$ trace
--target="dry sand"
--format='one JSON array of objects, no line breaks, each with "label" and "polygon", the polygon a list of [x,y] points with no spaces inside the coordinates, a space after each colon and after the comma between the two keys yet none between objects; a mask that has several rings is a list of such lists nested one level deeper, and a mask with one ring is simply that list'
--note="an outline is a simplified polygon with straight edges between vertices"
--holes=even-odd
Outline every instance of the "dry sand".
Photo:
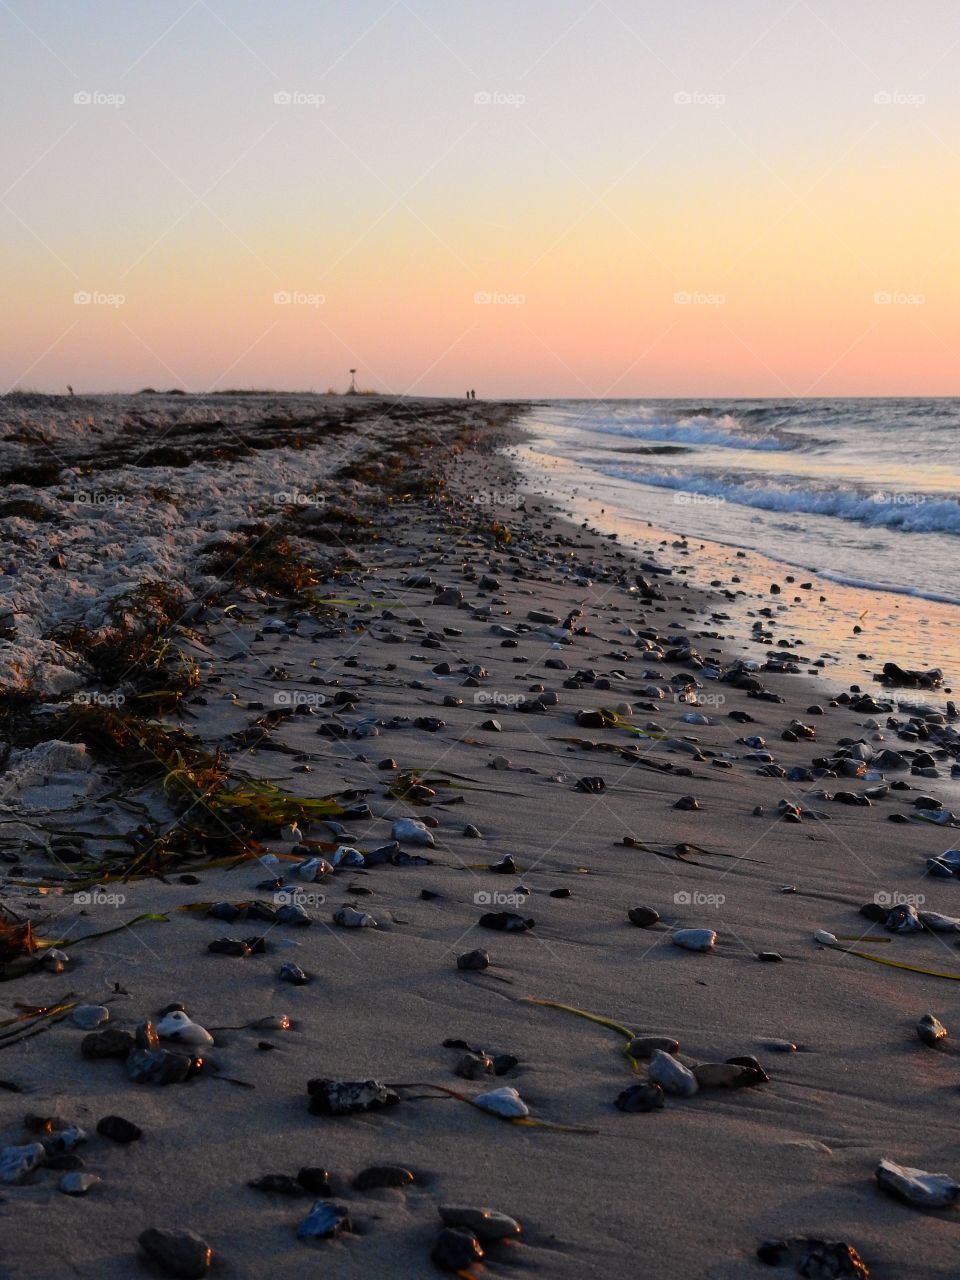
[{"label": "dry sand", "polygon": [[[353,548],[362,564],[335,584],[339,616],[281,634],[261,629],[302,610],[240,591],[192,617],[205,679],[181,723],[207,746],[231,746],[230,768],[311,797],[362,789],[374,818],[349,824],[349,843],[367,851],[385,843],[398,816],[438,819],[426,867],[342,868],[303,890],[326,895],[310,929],[224,923],[178,911],[187,902],[250,899],[268,871],[255,862],[198,872],[199,884],[149,878],[102,886],[125,896],[120,907],[5,886],[2,900],[46,936],[79,936],[152,911],[168,915],[77,949],[64,974],[35,971],[3,986],[0,1016],[67,997],[109,1005],[113,1024],[130,1029],[174,1000],[217,1037],[209,1059],[247,1089],[207,1071],[188,1083],[164,1087],[128,1082],[122,1063],[81,1058],[82,1032],[65,1019],[0,1053],[0,1077],[23,1091],[0,1093],[3,1144],[26,1142],[25,1114],[59,1115],[91,1133],[79,1153],[102,1181],[81,1199],[58,1192],[59,1173],[41,1170],[0,1196],[0,1275],[18,1280],[110,1280],[157,1273],[137,1262],[137,1236],[149,1226],[193,1229],[212,1245],[217,1277],[428,1275],[441,1202],[491,1206],[523,1224],[520,1243],[493,1247],[480,1274],[725,1278],[778,1275],[755,1259],[761,1240],[803,1234],[850,1242],[877,1278],[955,1276],[960,1260],[955,1212],[920,1213],[881,1194],[873,1179],[879,1157],[960,1176],[953,1123],[960,1074],[955,1053],[921,1045],[914,1024],[928,1010],[954,1026],[957,989],[949,981],[891,968],[815,944],[815,928],[864,938],[864,951],[960,974],[952,935],[891,934],[857,914],[877,893],[924,895],[925,908],[955,914],[960,886],[923,877],[925,860],[956,844],[948,829],[887,821],[938,782],[906,777],[913,787],[862,809],[807,797],[807,791],[865,788],[857,779],[799,784],[760,775],[741,736],[762,734],[780,766],[808,766],[844,738],[872,740],[864,720],[807,677],[761,674],[779,704],[701,677],[712,725],[682,723],[691,706],[668,696],[646,711],[639,690],[697,670],[645,656],[627,628],[688,637],[703,656],[719,663],[715,598],[663,577],[664,602],[642,605],[617,579],[637,571],[611,542],[519,501],[511,468],[490,448],[508,433],[502,412],[487,433],[484,406],[450,406],[450,424],[425,426],[419,469],[443,472],[446,495],[378,506],[379,541],[359,530]],[[771,1079],[751,1089],[706,1090],[646,1115],[617,1111],[615,1097],[636,1080],[616,1032],[525,997],[571,1004],[642,1033],[676,1037],[687,1065],[756,1054]],[[441,1085],[471,1096],[505,1084],[518,1089],[535,1119],[585,1132],[510,1125],[427,1087],[405,1088],[393,1109],[339,1120],[309,1114],[306,1084],[311,1077]],[[250,1190],[247,1180],[325,1166],[354,1229],[331,1240],[304,1243],[295,1232],[312,1203]],[[359,704],[288,717],[240,750],[232,740],[286,695],[332,694],[356,688]],[[385,758],[465,787],[436,789],[451,805],[413,805],[386,794],[396,774],[375,767]],[[449,1037],[518,1057],[518,1066],[487,1083],[458,1078]],[[479,929],[484,895],[521,887],[530,893],[516,910],[536,927],[518,934]],[[514,627],[536,609],[564,618],[577,607],[576,635],[559,647],[534,628],[505,648],[492,624]],[[632,703],[634,726],[658,723],[666,739],[576,726],[576,711]],[[126,830],[137,818],[107,801],[105,810],[40,815],[46,829]],[[417,1180],[405,1190],[354,1191],[350,1180],[367,1165],[409,1167]],[[207,953],[211,939],[267,932],[268,954],[239,958]],[[10,879],[54,881],[63,868],[24,848]],[[94,1134],[107,1113],[135,1121],[144,1137],[124,1148]],[[717,930],[717,947],[697,955],[671,944],[671,931],[688,925]],[[337,715],[346,727],[380,719],[379,736],[328,740],[316,732]],[[560,696],[543,714],[521,714],[510,702],[540,683]],[[373,914],[380,928],[338,929],[331,913],[345,901]],[[564,689],[564,680],[583,670],[626,673],[608,689]],[[434,604],[435,588],[402,586],[413,572],[465,593],[463,606]],[[290,1031],[224,1030],[284,1011],[295,1021]],[[456,956],[478,946],[490,951],[489,971],[458,971]],[[290,959],[314,976],[303,988],[278,982],[279,964]],[[781,798],[823,815],[789,825],[776,816]],[[780,740],[794,717],[816,726],[817,742]],[[646,904],[661,914],[657,927],[634,928],[626,912]],[[636,760],[571,744],[571,738],[638,749]],[[446,451],[468,412],[476,439]],[[508,854],[518,862],[516,876],[485,869]],[[601,775],[601,795],[576,790],[577,779]],[[162,814],[155,785],[133,797]],[[487,669],[478,687],[461,686],[471,664]],[[427,648],[423,638],[446,627],[463,631]],[[493,573],[501,587],[479,593],[475,574]],[[414,727],[421,716],[443,718],[437,733]],[[510,528],[509,546],[488,532],[494,520]],[[99,764],[95,780],[118,788],[118,776]],[[700,801],[697,812],[673,808],[687,794]],[[698,745],[700,760],[670,742]],[[329,841],[322,823],[305,834]],[[289,853],[289,838],[264,843]],[[479,728],[492,715],[503,732]]]}]

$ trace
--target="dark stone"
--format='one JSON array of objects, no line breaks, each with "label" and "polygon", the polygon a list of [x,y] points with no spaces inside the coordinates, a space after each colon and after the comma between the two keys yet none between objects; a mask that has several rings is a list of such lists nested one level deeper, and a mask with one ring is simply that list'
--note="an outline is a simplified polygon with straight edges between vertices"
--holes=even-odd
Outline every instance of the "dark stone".
[{"label": "dark stone", "polygon": [[353,1187],[358,1190],[367,1190],[379,1188],[396,1188],[405,1186],[415,1181],[415,1175],[409,1170],[400,1166],[371,1166],[358,1173],[353,1181]]},{"label": "dark stone", "polygon": [[142,1132],[141,1128],[132,1122],[115,1115],[108,1115],[100,1120],[97,1125],[97,1133],[120,1144],[128,1144],[140,1139]]},{"label": "dark stone", "polygon": [[647,928],[659,922],[660,918],[659,913],[650,907],[643,906],[634,908],[628,910],[628,918],[633,925],[640,928]]},{"label": "dark stone", "polygon": [[660,1085],[652,1082],[646,1082],[630,1086],[619,1094],[615,1101],[615,1105],[619,1110],[629,1113],[641,1113],[663,1108],[664,1104],[664,1092]]},{"label": "dark stone", "polygon": [[202,1238],[191,1231],[150,1228],[139,1235],[139,1244],[146,1255],[160,1266],[166,1274],[186,1280],[200,1280],[207,1275],[213,1259],[212,1249]]},{"label": "dark stone", "polygon": [[464,1230],[444,1227],[439,1233],[431,1255],[433,1262],[442,1270],[456,1273],[466,1271],[484,1258],[484,1252],[474,1233]]}]

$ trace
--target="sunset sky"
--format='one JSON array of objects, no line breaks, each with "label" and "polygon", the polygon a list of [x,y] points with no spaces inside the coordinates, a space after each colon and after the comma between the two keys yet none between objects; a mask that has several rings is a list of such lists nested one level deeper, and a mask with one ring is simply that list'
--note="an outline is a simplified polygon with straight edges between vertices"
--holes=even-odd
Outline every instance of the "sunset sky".
[{"label": "sunset sky", "polygon": [[343,389],[353,365],[363,387],[394,392],[520,396],[658,396],[954,394],[960,392],[960,110],[960,9],[955,0],[727,0],[158,0],[0,0],[3,96],[0,269],[4,280],[0,388],[98,390],[152,387]]}]

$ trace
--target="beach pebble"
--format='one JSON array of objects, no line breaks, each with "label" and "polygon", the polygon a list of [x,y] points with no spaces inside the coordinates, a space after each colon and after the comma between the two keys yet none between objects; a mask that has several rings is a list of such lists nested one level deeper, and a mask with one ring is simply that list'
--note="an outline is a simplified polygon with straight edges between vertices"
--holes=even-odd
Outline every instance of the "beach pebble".
[{"label": "beach pebble", "polygon": [[186,1080],[193,1066],[193,1060],[190,1056],[161,1049],[151,1049],[136,1047],[131,1052],[126,1061],[127,1077],[134,1082],[164,1085],[180,1083]]},{"label": "beach pebble", "polygon": [[626,1048],[626,1054],[633,1058],[641,1060],[648,1060],[658,1051],[673,1055],[679,1053],[680,1046],[678,1041],[670,1037],[656,1036],[637,1036],[630,1041]]},{"label": "beach pebble", "polygon": [[267,1193],[281,1195],[293,1198],[302,1197],[311,1193],[298,1180],[287,1174],[268,1174],[247,1183],[250,1188]]},{"label": "beach pebble", "polygon": [[483,1259],[485,1253],[475,1235],[465,1230],[446,1227],[440,1231],[431,1253],[431,1259],[439,1269],[460,1274],[474,1274],[468,1270]]},{"label": "beach pebble", "polygon": [[473,1104],[488,1112],[506,1118],[521,1118],[529,1115],[529,1109],[523,1101],[515,1088],[505,1086],[476,1096],[471,1100]]},{"label": "beach pebble", "polygon": [[361,1191],[382,1188],[399,1188],[415,1182],[415,1175],[409,1170],[401,1166],[393,1165],[379,1165],[367,1167],[355,1176],[352,1184],[354,1188]]},{"label": "beach pebble", "polygon": [[498,931],[522,932],[531,929],[535,926],[535,921],[531,918],[525,919],[513,912],[495,912],[483,914],[478,923],[480,927]]},{"label": "beach pebble", "polygon": [[64,1174],[58,1185],[58,1189],[65,1194],[73,1196],[84,1196],[96,1185],[103,1180],[97,1175],[92,1173],[79,1171],[72,1171]]},{"label": "beach pebble", "polygon": [[206,1029],[192,1021],[184,1011],[175,1010],[170,1012],[156,1024],[157,1034],[162,1038],[195,1047],[204,1048],[214,1045],[214,1038]]},{"label": "beach pebble", "polygon": [[932,1047],[947,1039],[948,1033],[947,1028],[932,1014],[927,1014],[922,1016],[917,1024],[917,1034],[920,1040],[925,1044]]},{"label": "beach pebble", "polygon": [[632,924],[640,928],[647,928],[659,922],[660,918],[659,913],[652,908],[644,906],[632,908],[628,912],[628,918]]},{"label": "beach pebble", "polygon": [[345,928],[377,928],[378,924],[375,918],[368,913],[359,910],[347,904],[336,910],[333,916],[334,922],[338,925]]},{"label": "beach pebble", "polygon": [[131,1032],[108,1026],[105,1030],[91,1033],[85,1036],[81,1044],[81,1053],[84,1058],[92,1060],[115,1058],[125,1059],[136,1044],[134,1037]]},{"label": "beach pebble", "polygon": [[742,1087],[752,1082],[750,1071],[745,1067],[727,1063],[706,1063],[696,1065],[692,1070],[700,1089],[729,1089]]},{"label": "beach pebble", "polygon": [[472,824],[467,824],[462,833],[465,838],[477,839],[482,838],[482,834],[478,828]]},{"label": "beach pebble", "polygon": [[168,1275],[185,1280],[201,1280],[208,1272],[213,1260],[213,1250],[201,1237],[190,1231],[150,1228],[139,1235],[139,1244],[144,1253]]},{"label": "beach pebble", "polygon": [[632,1085],[620,1093],[615,1100],[615,1105],[619,1110],[629,1113],[643,1113],[662,1108],[664,1104],[664,1090],[658,1083],[648,1082]]},{"label": "beach pebble", "polygon": [[953,1204],[960,1193],[960,1186],[947,1174],[933,1174],[917,1168],[902,1166],[886,1158],[882,1158],[875,1172],[877,1183],[883,1189],[906,1203],[918,1208],[942,1208]]},{"label": "beach pebble", "polygon": [[766,962],[782,962],[783,958],[780,953],[773,951],[762,951],[757,953],[758,960]]},{"label": "beach pebble", "polygon": [[306,1217],[297,1227],[297,1237],[301,1239],[316,1239],[329,1238],[342,1231],[350,1229],[350,1221],[347,1207],[340,1205],[331,1204],[326,1200],[317,1200]]},{"label": "beach pebble", "polygon": [[477,949],[461,954],[457,957],[457,968],[461,970],[482,970],[488,967],[490,963],[490,955],[484,950]]},{"label": "beach pebble", "polygon": [[477,1079],[494,1073],[494,1061],[489,1055],[470,1052],[463,1055],[455,1066],[455,1073],[459,1076],[466,1079]]},{"label": "beach pebble", "polygon": [[281,964],[278,976],[280,981],[284,981],[293,985],[307,985],[311,980],[307,973],[296,964],[288,961]]},{"label": "beach pebble", "polygon": [[791,1265],[799,1275],[817,1280],[869,1280],[869,1270],[854,1247],[842,1241],[830,1241],[808,1237],[792,1237],[775,1241],[766,1241],[758,1247],[757,1254],[760,1261],[775,1267]]},{"label": "beach pebble", "polygon": [[514,858],[510,855],[506,855],[497,862],[489,865],[488,870],[494,873],[512,875],[517,874],[518,868]]},{"label": "beach pebble", "polygon": [[667,1093],[677,1096],[690,1097],[696,1094],[700,1088],[695,1074],[670,1054],[657,1049],[652,1056],[649,1069],[649,1081],[658,1085]]},{"label": "beach pebble", "polygon": [[330,1197],[332,1193],[329,1171],[321,1167],[305,1166],[300,1169],[296,1176],[297,1183],[311,1195]]},{"label": "beach pebble", "polygon": [[435,843],[434,837],[422,821],[409,818],[401,818],[394,821],[391,833],[393,840],[433,847]]},{"label": "beach pebble", "polygon": [[140,1139],[142,1132],[141,1128],[132,1122],[115,1115],[108,1115],[99,1121],[96,1128],[98,1134],[120,1144],[126,1145]]},{"label": "beach pebble", "polygon": [[105,1006],[91,1005],[78,1005],[71,1012],[71,1021],[78,1027],[85,1031],[91,1032],[109,1020],[111,1012]]},{"label": "beach pebble", "polygon": [[10,1185],[17,1184],[43,1162],[47,1153],[41,1143],[32,1143],[20,1146],[12,1146],[0,1149],[0,1183]]},{"label": "beach pebble", "polygon": [[488,1208],[444,1203],[439,1206],[439,1213],[445,1225],[464,1229],[471,1232],[482,1242],[488,1244],[519,1237],[521,1233],[521,1224],[508,1215]]},{"label": "beach pebble", "polygon": [[395,1091],[372,1079],[361,1081],[340,1081],[316,1078],[308,1081],[307,1088],[310,1099],[310,1111],[314,1114],[329,1116],[341,1116],[382,1109],[397,1105],[400,1099]]},{"label": "beach pebble", "polygon": [[704,928],[691,928],[687,929],[675,930],[671,935],[671,940],[673,944],[684,949],[699,952],[707,952],[715,946],[717,939],[716,931]]}]

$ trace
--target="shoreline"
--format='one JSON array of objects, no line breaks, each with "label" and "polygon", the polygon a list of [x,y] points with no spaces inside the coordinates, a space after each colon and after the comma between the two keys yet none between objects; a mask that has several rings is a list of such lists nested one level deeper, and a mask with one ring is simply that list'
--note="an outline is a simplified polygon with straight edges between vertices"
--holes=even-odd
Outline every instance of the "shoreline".
[{"label": "shoreline", "polygon": [[[943,1110],[955,1085],[951,1055],[920,1043],[913,1027],[930,1008],[951,1025],[950,985],[814,943],[814,929],[858,937],[860,949],[921,968],[960,971],[951,934],[889,932],[857,908],[909,898],[946,915],[957,911],[959,887],[924,872],[957,835],[921,819],[916,798],[946,793],[948,778],[889,773],[909,786],[854,806],[827,797],[877,786],[844,770],[844,740],[896,751],[937,747],[881,728],[897,703],[945,696],[864,685],[883,712],[830,704],[807,677],[766,669],[739,679],[718,593],[688,584],[682,551],[650,540],[646,556],[677,568],[637,593],[631,550],[523,497],[509,452],[524,430],[506,406],[451,401],[424,415],[339,436],[335,459],[323,440],[301,451],[302,491],[325,496],[283,514],[284,553],[268,557],[255,521],[218,569],[219,594],[159,632],[183,655],[160,657],[161,684],[125,648],[115,685],[130,701],[93,707],[85,729],[114,730],[129,715],[165,728],[142,760],[97,736],[52,762],[15,755],[3,804],[29,803],[33,827],[83,832],[81,857],[48,857],[28,827],[9,840],[2,902],[41,937],[75,938],[126,925],[73,951],[59,974],[40,961],[3,986],[1,1015],[74,997],[110,1010],[110,1027],[133,1030],[175,1000],[216,1038],[205,1070],[181,1084],[134,1083],[124,1062],[86,1059],[70,1013],[5,1050],[3,1145],[26,1142],[25,1113],[64,1117],[91,1135],[77,1150],[101,1182],[81,1199],[58,1192],[59,1172],[45,1166],[3,1190],[4,1264],[18,1280],[137,1275],[137,1235],[151,1226],[194,1230],[213,1248],[216,1274],[238,1280],[320,1266],[329,1274],[429,1274],[443,1203],[490,1207],[520,1222],[519,1240],[489,1244],[485,1275],[607,1276],[642,1259],[646,1274],[723,1280],[771,1274],[755,1255],[762,1240],[808,1235],[851,1243],[877,1276],[939,1277],[958,1255],[952,1218],[893,1204],[873,1182],[879,1158],[960,1175]],[[627,1114],[614,1101],[649,1071],[624,1057],[622,1036],[569,1010],[597,1014],[637,1034],[677,1038],[680,1066],[729,1068],[647,1114]],[[313,1199],[252,1190],[248,1181],[323,1165],[352,1226],[323,1241],[296,1238]],[[309,1112],[308,1079],[380,1080],[400,1097],[389,1109],[336,1119]],[[198,902],[277,902],[261,884],[276,875],[303,906],[311,927],[182,909]],[[460,1101],[503,1087],[516,1089],[542,1128],[517,1126]],[[107,1113],[134,1121],[144,1136],[125,1148],[94,1132]],[[414,1175],[404,1186],[354,1186],[361,1170],[390,1164]],[[276,786],[265,817],[237,816],[251,782]],[[264,935],[266,954],[214,954],[211,941]],[[400,818],[426,821],[434,844],[389,841]],[[498,1076],[445,1040],[517,1059]],[[479,923],[492,910],[534,920],[533,928],[499,931]],[[717,932],[705,954],[673,943],[688,928]],[[727,1058],[756,1056],[769,1080],[737,1076]],[[301,873],[310,856],[330,861],[346,845],[364,857]],[[262,450],[255,460],[275,485],[286,455]],[[168,746],[194,771],[171,789]],[[458,969],[458,955],[487,950],[489,968]],[[296,986],[278,976],[289,960],[311,980]],[[257,515],[236,498],[234,533]],[[317,804],[331,795],[342,812],[324,820]],[[121,838],[139,823],[150,835],[129,846]],[[352,910],[378,926],[345,928]],[[763,735],[769,759],[741,740]],[[286,1013],[292,1027],[253,1025]],[[783,737],[797,719],[816,732]],[[719,1074],[746,1087],[712,1087]]]}]

